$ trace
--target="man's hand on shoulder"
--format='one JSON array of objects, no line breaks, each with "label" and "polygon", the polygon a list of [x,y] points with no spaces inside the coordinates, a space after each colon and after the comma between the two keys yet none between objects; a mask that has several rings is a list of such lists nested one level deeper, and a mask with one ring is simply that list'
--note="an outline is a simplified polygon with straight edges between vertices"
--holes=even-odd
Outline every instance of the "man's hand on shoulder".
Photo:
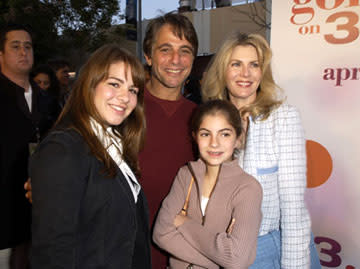
[{"label": "man's hand on shoulder", "polygon": [[29,179],[25,182],[24,187],[25,191],[26,189],[25,197],[30,201],[28,202],[32,203],[32,193],[31,178],[27,178]]}]

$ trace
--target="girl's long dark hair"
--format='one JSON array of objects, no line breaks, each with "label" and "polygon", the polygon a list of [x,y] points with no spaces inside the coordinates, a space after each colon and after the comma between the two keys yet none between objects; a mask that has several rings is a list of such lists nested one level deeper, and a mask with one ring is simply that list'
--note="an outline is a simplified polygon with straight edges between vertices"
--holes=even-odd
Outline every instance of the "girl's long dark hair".
[{"label": "girl's long dark hair", "polygon": [[80,133],[89,147],[92,154],[104,164],[105,172],[110,178],[116,176],[117,166],[110,156],[92,129],[90,123],[90,118],[96,120],[104,129],[106,128],[103,121],[95,107],[94,100],[94,94],[96,86],[101,82],[108,78],[108,72],[111,64],[122,62],[125,64],[125,72],[131,71],[132,78],[135,86],[139,89],[137,105],[130,115],[119,125],[112,127],[114,133],[122,140],[123,150],[122,157],[128,164],[136,175],[139,176],[138,153],[143,148],[145,133],[145,121],[143,105],[144,93],[144,72],[143,67],[139,60],[130,53],[116,45],[110,44],[102,47],[95,51],[81,69],[77,79],[74,84],[71,94],[55,126],[62,126],[65,122],[69,122],[66,127],[71,128]]}]

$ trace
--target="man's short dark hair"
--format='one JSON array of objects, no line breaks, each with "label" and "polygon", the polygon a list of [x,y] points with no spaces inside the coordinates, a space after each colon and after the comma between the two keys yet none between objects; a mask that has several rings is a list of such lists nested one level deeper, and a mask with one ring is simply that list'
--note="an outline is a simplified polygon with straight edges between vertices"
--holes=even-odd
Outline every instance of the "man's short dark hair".
[{"label": "man's short dark hair", "polygon": [[63,59],[51,59],[49,60],[48,60],[47,64],[55,71],[53,72],[57,72],[60,69],[67,67],[71,68],[70,67],[70,63]]},{"label": "man's short dark hair", "polygon": [[147,27],[145,37],[143,43],[143,48],[145,56],[151,57],[152,49],[156,41],[157,35],[158,32],[163,25],[167,24],[171,26],[173,30],[174,35],[181,39],[184,37],[193,47],[193,56],[196,57],[198,48],[198,41],[196,32],[192,23],[186,16],[180,14],[174,13],[168,13],[164,15],[151,20]]},{"label": "man's short dark hair", "polygon": [[9,23],[2,27],[1,26],[0,33],[0,51],[4,52],[4,48],[6,40],[6,36],[8,32],[15,31],[21,31],[19,30],[26,31],[30,36],[32,41],[33,39],[33,34],[30,26],[28,25],[19,24],[15,23]]}]

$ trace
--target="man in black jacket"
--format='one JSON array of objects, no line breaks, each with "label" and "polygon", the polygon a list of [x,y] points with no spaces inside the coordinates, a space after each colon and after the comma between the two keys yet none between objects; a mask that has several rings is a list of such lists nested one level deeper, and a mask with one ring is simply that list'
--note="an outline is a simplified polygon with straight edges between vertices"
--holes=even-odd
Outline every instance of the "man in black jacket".
[{"label": "man in black jacket", "polygon": [[29,80],[29,74],[33,64],[33,50],[31,32],[23,25],[8,24],[0,32],[0,64],[1,68],[0,77],[0,123],[1,127],[0,136],[0,210],[1,214],[0,229],[0,251],[11,248],[10,268],[28,268],[28,253],[30,237],[31,207],[29,203],[24,196],[23,186],[28,176],[27,171],[29,152],[29,148],[36,143],[40,136],[40,128],[44,112],[37,106],[41,102],[38,87]]}]

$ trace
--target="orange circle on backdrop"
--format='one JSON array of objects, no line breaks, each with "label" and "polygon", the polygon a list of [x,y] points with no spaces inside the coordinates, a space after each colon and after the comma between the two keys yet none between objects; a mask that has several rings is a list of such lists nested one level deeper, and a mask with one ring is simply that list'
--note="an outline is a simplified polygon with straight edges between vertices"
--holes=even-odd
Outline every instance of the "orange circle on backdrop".
[{"label": "orange circle on backdrop", "polygon": [[319,186],[323,184],[328,180],[330,176],[332,171],[333,165],[332,159],[327,149],[320,144],[316,142],[311,140],[306,140],[307,164],[307,188],[314,188]]}]

